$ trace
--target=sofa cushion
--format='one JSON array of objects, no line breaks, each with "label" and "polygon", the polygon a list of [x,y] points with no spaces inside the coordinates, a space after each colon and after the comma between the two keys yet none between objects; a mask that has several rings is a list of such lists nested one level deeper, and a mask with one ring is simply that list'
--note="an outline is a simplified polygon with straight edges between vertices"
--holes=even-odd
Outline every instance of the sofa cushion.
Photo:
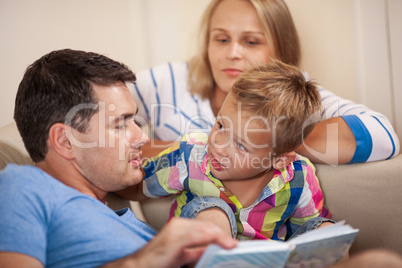
[{"label": "sofa cushion", "polygon": [[17,129],[15,122],[13,122],[8,124],[0,129],[0,170],[5,168],[8,163],[13,163],[22,165],[25,164],[33,164],[33,163],[28,154],[23,144],[22,139]]}]

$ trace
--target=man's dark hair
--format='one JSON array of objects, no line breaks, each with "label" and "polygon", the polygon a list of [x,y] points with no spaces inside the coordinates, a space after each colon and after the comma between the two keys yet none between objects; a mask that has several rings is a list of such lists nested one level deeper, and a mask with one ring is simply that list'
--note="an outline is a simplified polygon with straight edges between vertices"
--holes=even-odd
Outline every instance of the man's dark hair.
[{"label": "man's dark hair", "polygon": [[[93,90],[93,85],[109,86],[118,82],[130,82],[135,81],[136,77],[128,67],[105,56],[94,53],[66,49],[52,52],[43,56],[28,67],[19,86],[15,103],[14,118],[28,153],[34,162],[43,161],[48,150],[47,145],[49,130],[56,123],[66,123],[81,132],[86,132],[91,117],[98,111],[98,101]],[[72,118],[66,121],[67,114],[75,107],[81,104],[92,104],[92,109],[78,109]]]}]

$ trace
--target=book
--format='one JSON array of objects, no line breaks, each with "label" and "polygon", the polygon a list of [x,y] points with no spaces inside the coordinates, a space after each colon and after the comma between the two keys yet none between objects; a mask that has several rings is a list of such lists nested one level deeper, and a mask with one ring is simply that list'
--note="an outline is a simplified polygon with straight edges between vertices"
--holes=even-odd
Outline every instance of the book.
[{"label": "book", "polygon": [[285,242],[269,240],[257,240],[239,241],[238,246],[232,250],[227,250],[215,245],[208,246],[204,253],[194,268],[229,268],[280,267],[294,268],[299,267],[327,267],[343,259],[349,250],[359,230],[354,228],[342,221],[327,227],[318,229],[308,232],[302,234]]}]

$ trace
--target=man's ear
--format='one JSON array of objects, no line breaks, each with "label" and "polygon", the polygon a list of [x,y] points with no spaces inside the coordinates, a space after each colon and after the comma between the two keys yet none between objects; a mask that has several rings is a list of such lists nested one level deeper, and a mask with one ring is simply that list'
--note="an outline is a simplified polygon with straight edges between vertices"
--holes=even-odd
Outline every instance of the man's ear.
[{"label": "man's ear", "polygon": [[295,152],[287,152],[282,154],[281,155],[274,158],[274,160],[273,167],[276,169],[281,169],[285,167],[295,160],[296,154]]},{"label": "man's ear", "polygon": [[73,147],[70,142],[67,135],[68,130],[69,126],[66,125],[61,123],[55,123],[57,124],[52,125],[49,131],[49,140],[50,144],[54,150],[55,151],[61,156],[66,159],[70,160],[74,158],[73,153]]}]

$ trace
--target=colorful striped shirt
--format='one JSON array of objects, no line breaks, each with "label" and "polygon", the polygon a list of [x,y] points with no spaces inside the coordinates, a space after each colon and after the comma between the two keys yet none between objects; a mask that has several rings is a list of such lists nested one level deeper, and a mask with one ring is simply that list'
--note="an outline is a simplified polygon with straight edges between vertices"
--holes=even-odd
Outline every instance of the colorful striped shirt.
[{"label": "colorful striped shirt", "polygon": [[331,214],[324,206],[323,194],[320,188],[319,182],[315,174],[315,168],[307,158],[297,155],[296,159],[286,167],[280,170],[274,170],[273,178],[263,190],[256,201],[248,207],[243,207],[235,195],[225,188],[221,181],[215,178],[211,172],[208,161],[207,146],[207,133],[193,133],[182,138],[181,142],[170,148],[144,163],[145,176],[143,183],[143,190],[145,195],[151,198],[158,198],[173,195],[177,196],[171,208],[170,217],[180,216],[182,208],[196,196],[212,196],[221,198],[231,207],[236,219],[238,232],[237,239],[264,239],[283,240],[299,228],[303,223],[312,218],[320,216],[329,218]]}]

